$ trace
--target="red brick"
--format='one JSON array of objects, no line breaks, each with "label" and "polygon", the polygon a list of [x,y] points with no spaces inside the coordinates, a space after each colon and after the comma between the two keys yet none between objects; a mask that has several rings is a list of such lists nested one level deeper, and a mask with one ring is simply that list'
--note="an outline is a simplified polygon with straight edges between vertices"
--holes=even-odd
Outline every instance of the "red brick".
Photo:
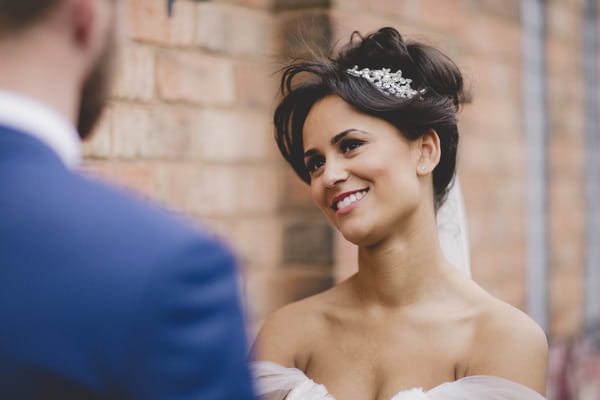
[{"label": "red brick", "polygon": [[225,51],[226,49],[228,22],[224,4],[202,3],[197,5],[196,16],[195,44],[203,47],[209,50],[218,51]]},{"label": "red brick", "polygon": [[521,19],[521,4],[519,0],[507,0],[500,2],[493,0],[468,0],[467,6],[473,13],[472,17],[477,17],[476,13],[480,13],[487,14],[493,17],[509,19],[512,23],[519,24]]},{"label": "red brick", "polygon": [[343,238],[343,237],[339,231],[335,230],[335,249],[334,247],[335,255],[335,260],[334,273],[336,282],[341,282],[357,272],[358,268],[358,259],[357,257],[358,253],[357,246]]},{"label": "red brick", "polygon": [[524,246],[525,228],[525,198],[524,186],[520,181],[513,178],[488,176],[483,175],[478,177],[464,173],[461,177],[462,187],[464,192],[466,211],[469,223],[469,231],[471,239],[471,247],[474,254],[479,251],[484,253],[489,250],[494,254],[503,246],[515,251],[519,248]]},{"label": "red brick", "polygon": [[147,146],[146,139],[153,129],[151,118],[152,114],[150,109],[145,106],[122,104],[117,104],[113,110],[113,156],[121,158],[135,158],[141,156],[144,152],[144,147]]},{"label": "red brick", "polygon": [[572,45],[574,43],[580,42],[583,36],[582,31],[582,19],[583,11],[579,7],[575,7],[568,5],[563,2],[559,3],[549,2],[546,8],[547,21],[546,19],[547,34],[555,38],[559,38],[568,42]]},{"label": "red brick", "polygon": [[235,215],[238,209],[237,181],[236,170],[230,167],[200,165],[196,163],[186,162],[188,163],[164,163],[157,172],[157,178],[161,191],[161,197],[166,202],[191,215],[204,218],[218,219]]},{"label": "red brick", "polygon": [[155,172],[155,167],[151,163],[141,162],[114,161],[108,162],[87,161],[84,166],[84,170],[90,175],[111,185],[116,185],[132,193],[146,198],[157,199],[158,189]]},{"label": "red brick", "polygon": [[310,186],[303,182],[287,164],[280,166],[283,172],[282,179],[282,187],[283,185],[281,206],[282,210],[289,212],[295,211],[296,212],[316,214],[321,212],[317,207],[314,202],[311,195]]},{"label": "red brick", "polygon": [[232,65],[229,61],[216,57],[195,53],[180,51],[162,51],[158,54],[157,75],[157,85],[160,98],[167,101],[180,101],[200,104],[227,105],[233,104],[235,100],[235,78]]},{"label": "red brick", "polygon": [[[553,39],[548,41],[547,46],[548,74],[552,77],[556,79],[556,81],[550,80],[549,85],[559,85],[564,84],[568,85],[572,84],[572,79],[581,79],[579,74],[583,67],[582,59],[577,58],[578,50],[582,48],[577,46],[578,42],[569,42]],[[564,82],[560,81],[566,76],[572,77]]]},{"label": "red brick", "polygon": [[198,133],[199,125],[197,111],[194,107],[181,106],[175,105],[170,106],[165,105],[152,108],[152,129],[146,140],[146,144],[143,148],[145,157],[151,157],[175,160],[194,159],[199,157],[194,153],[192,145],[194,137]]},{"label": "red brick", "polygon": [[220,4],[205,3],[197,5],[197,21],[195,33],[195,43],[210,50],[219,51],[235,54],[242,54],[252,58],[263,55],[271,48],[273,23],[269,13],[262,10]]},{"label": "red brick", "polygon": [[229,162],[250,160],[263,161],[274,158],[275,146],[272,136],[272,127],[268,118],[262,113],[251,111],[205,109],[198,113],[198,125],[193,144],[196,153],[208,161],[220,161]]},{"label": "red brick", "polygon": [[229,216],[238,215],[241,210],[242,195],[239,185],[239,171],[233,167],[213,166],[202,166],[201,180],[199,183],[198,191],[201,187],[203,198],[201,202],[193,202],[191,210],[195,213],[206,216]]},{"label": "red brick", "polygon": [[472,269],[473,279],[491,294],[519,308],[523,309],[525,305],[525,296],[526,292],[525,277],[525,254],[514,250],[509,247],[502,247],[479,249],[473,245],[472,262]]},{"label": "red brick", "polygon": [[[465,80],[465,86],[471,93],[473,97],[473,103],[476,107],[480,105],[489,106],[488,102],[512,104],[520,109],[520,99],[522,95],[522,67],[520,58],[512,60],[504,60],[501,62],[494,58],[465,56],[463,55],[460,60],[456,60]],[[473,105],[467,104],[464,109],[468,111]]]},{"label": "red brick", "polygon": [[420,0],[363,0],[363,8],[367,11],[376,14],[397,17],[405,19],[418,19],[420,12]]},{"label": "red brick", "polygon": [[192,136],[198,131],[197,114],[194,109],[183,106],[153,106],[124,104],[115,105],[113,113],[113,153],[115,157],[124,158],[138,158],[172,159],[177,160],[193,158]]},{"label": "red brick", "polygon": [[517,140],[477,137],[463,137],[462,144],[459,150],[459,155],[461,164],[471,175],[479,177],[486,177],[493,181],[495,176],[520,176],[526,167],[526,159],[525,148],[521,147],[517,151],[514,147],[525,144]]},{"label": "red brick", "polygon": [[154,96],[155,80],[155,67],[154,50],[150,47],[132,43],[123,50],[123,59],[121,63],[121,69],[117,81],[115,95],[122,98],[134,100],[147,101],[152,100]]},{"label": "red brick", "polygon": [[278,39],[274,46],[281,60],[290,57],[308,57],[313,58],[317,54],[323,50],[327,51],[331,45],[331,37],[329,11],[320,9],[306,11],[294,11],[278,14],[276,27]]},{"label": "red brick", "polygon": [[252,57],[265,54],[267,50],[273,48],[270,44],[272,39],[273,25],[272,21],[268,13],[260,11],[242,8],[233,8],[229,14],[228,23],[230,24],[229,35],[227,43],[227,50],[234,54],[243,54]]},{"label": "red brick", "polygon": [[466,25],[470,23],[466,14],[463,0],[447,0],[442,2],[435,0],[420,0],[418,7],[419,14],[418,19],[419,23],[429,27],[435,30],[440,30],[450,32],[458,32]]},{"label": "red brick", "polygon": [[280,269],[272,271],[263,271],[254,273],[248,276],[246,283],[245,294],[250,305],[249,308],[250,320],[259,326],[262,320],[274,311],[286,304],[320,292],[331,287],[333,281],[330,274],[318,271],[302,269]]},{"label": "red brick", "polygon": [[265,166],[251,165],[241,166],[235,173],[239,190],[237,194],[238,198],[237,210],[244,215],[260,215],[271,214],[278,210],[280,197],[280,189],[281,175],[279,170],[270,165]]},{"label": "red brick", "polygon": [[239,61],[234,66],[236,86],[236,99],[239,104],[254,107],[268,107],[270,110],[275,108],[276,98],[280,75],[275,73],[276,68],[269,64],[268,66],[264,63]]},{"label": "red brick", "polygon": [[347,0],[340,2],[335,3],[335,10],[338,11],[342,10],[345,11],[349,11],[360,12],[364,17],[365,13],[363,7],[369,5],[370,1],[365,2],[365,0]]},{"label": "red brick", "polygon": [[[331,19],[334,40],[331,41],[338,48],[348,42],[352,33],[357,30],[364,35],[371,33],[384,26],[394,25],[389,19],[389,15],[367,14],[348,9],[336,9],[330,11],[329,15]],[[401,33],[404,34],[405,25]]]},{"label": "red brick", "polygon": [[551,334],[554,339],[564,339],[574,337],[582,330],[583,314],[582,316],[583,295],[584,291],[580,268],[576,268],[564,271],[553,270],[550,285],[550,291],[551,295],[550,299],[551,313],[550,330]]},{"label": "red brick", "polygon": [[194,9],[195,5],[190,1],[182,0],[175,1],[174,14],[169,18],[167,14],[166,2],[162,0],[130,0],[129,5],[130,37],[136,40],[152,42],[162,44],[185,45],[192,45],[194,36]]},{"label": "red brick", "polygon": [[584,177],[584,166],[585,160],[584,151],[585,145],[583,142],[583,131],[576,132],[578,136],[573,135],[573,133],[561,135],[554,134],[549,143],[549,166],[553,180],[569,180],[573,183],[577,182],[582,185]]},{"label": "red brick", "polygon": [[257,218],[237,218],[233,223],[233,227],[229,236],[236,249],[241,255],[244,262],[244,267],[250,273],[255,273],[262,270],[273,270],[281,266],[282,254],[282,224],[280,219],[274,214],[273,216]]},{"label": "red brick", "polygon": [[267,10],[271,9],[273,6],[274,0],[235,0],[235,4],[239,4],[239,5],[251,7],[264,9]]},{"label": "red brick", "polygon": [[202,169],[199,165],[192,163],[162,163],[157,166],[156,174],[156,178],[159,189],[158,195],[161,200],[175,208],[187,213],[192,214],[196,209],[198,204],[204,201],[204,188],[202,185]]},{"label": "red brick", "polygon": [[519,26],[500,20],[484,16],[482,17],[469,20],[469,22],[465,23],[461,32],[462,39],[469,51],[474,54],[496,60],[502,63],[512,63],[522,58],[522,32]]},{"label": "red brick", "polygon": [[188,184],[198,186],[193,190],[194,196],[190,198],[190,210],[198,215],[215,217],[220,216],[230,216],[235,215],[243,209],[240,204],[243,200],[244,195],[239,188],[239,171],[235,168],[223,166],[203,166],[201,169],[201,181]]}]

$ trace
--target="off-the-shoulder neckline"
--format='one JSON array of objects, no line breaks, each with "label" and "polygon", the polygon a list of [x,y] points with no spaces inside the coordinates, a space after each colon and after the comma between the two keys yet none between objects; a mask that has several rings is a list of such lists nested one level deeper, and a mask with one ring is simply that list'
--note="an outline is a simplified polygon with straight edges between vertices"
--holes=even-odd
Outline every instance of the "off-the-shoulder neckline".
[{"label": "off-the-shoulder neckline", "polygon": [[[394,400],[395,398],[403,393],[418,390],[425,394],[429,394],[446,386],[461,383],[472,383],[485,381],[486,382],[493,382],[501,385],[514,387],[524,391],[528,391],[533,396],[537,396],[537,399],[541,400],[545,400],[545,397],[533,389],[514,381],[497,376],[480,374],[478,375],[471,375],[460,378],[454,381],[444,382],[428,390],[424,390],[420,387],[409,388],[400,391],[393,396],[390,400]],[[252,361],[251,364],[261,365],[259,364],[270,365],[270,366],[280,370],[293,372],[297,374],[301,374],[303,378],[309,381],[315,382],[310,378],[300,369],[292,367],[286,367],[278,363],[271,361],[262,360],[260,361]],[[324,387],[329,396],[333,397],[324,385],[318,383],[314,383]]]}]

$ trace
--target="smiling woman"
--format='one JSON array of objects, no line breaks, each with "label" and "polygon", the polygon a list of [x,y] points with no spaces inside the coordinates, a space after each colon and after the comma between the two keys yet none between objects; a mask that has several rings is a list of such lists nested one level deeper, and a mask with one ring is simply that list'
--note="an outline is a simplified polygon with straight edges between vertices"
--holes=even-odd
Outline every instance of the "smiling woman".
[{"label": "smiling woman", "polygon": [[[433,173],[436,205],[442,204],[454,174],[458,141],[456,112],[467,97],[464,92],[462,75],[452,60],[435,48],[421,43],[405,43],[397,31],[391,28],[384,28],[356,44],[356,40],[361,38],[359,33],[353,34],[352,40],[335,60],[291,64],[283,71],[282,88],[285,97],[275,112],[275,122],[277,129],[277,142],[283,155],[302,179],[308,183],[311,178],[304,161],[303,126],[309,112],[317,101],[329,95],[336,95],[358,111],[386,121],[397,128],[404,137],[413,140],[434,129],[439,137],[442,150],[440,165]],[[412,95],[397,96],[403,89],[415,91]],[[358,65],[364,69],[356,73]],[[380,90],[388,85],[391,90]]]},{"label": "smiling woman", "polygon": [[375,400],[422,399],[541,399],[545,389],[547,345],[543,331],[525,314],[493,297],[451,265],[441,249],[436,222],[436,211],[443,205],[455,175],[458,132],[456,113],[465,99],[462,75],[454,63],[440,51],[423,43],[406,42],[394,28],[384,28],[364,38],[356,33],[338,55],[321,61],[294,63],[283,70],[282,87],[283,98],[275,113],[276,139],[283,156],[309,186],[314,201],[345,238],[358,246],[359,272],[327,291],[282,308],[267,320],[257,338],[255,370],[258,392],[270,399],[371,399]]},{"label": "smiling woman", "polygon": [[437,135],[431,128],[415,141],[405,138],[399,129],[385,120],[361,113],[337,96],[329,95],[315,103],[308,115],[303,127],[303,146],[308,149],[305,153],[305,165],[310,177],[310,186],[314,201],[337,229],[350,241],[358,245],[373,245],[400,228],[410,229],[411,224],[396,222],[406,220],[411,213],[413,219],[428,213],[434,219],[433,188],[431,181],[431,173],[440,159],[440,143]]}]

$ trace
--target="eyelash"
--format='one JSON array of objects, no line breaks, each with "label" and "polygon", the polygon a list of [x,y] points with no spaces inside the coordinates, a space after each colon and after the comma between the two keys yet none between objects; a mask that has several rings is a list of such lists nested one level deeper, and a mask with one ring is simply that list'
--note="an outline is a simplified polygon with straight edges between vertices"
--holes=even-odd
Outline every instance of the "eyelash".
[{"label": "eyelash", "polygon": [[344,154],[345,153],[346,153],[354,150],[361,146],[364,142],[362,140],[354,139],[347,139],[340,142],[340,148]]},{"label": "eyelash", "polygon": [[[313,173],[320,167],[324,164],[324,157],[320,156],[312,156],[306,163],[306,168],[309,173]],[[320,161],[322,163],[318,165],[317,165]]]},{"label": "eyelash", "polygon": [[[355,150],[361,146],[365,142],[357,139],[347,139],[341,141],[339,145],[340,150],[344,154]],[[306,168],[309,173],[313,173],[317,171],[325,162],[324,157],[320,156],[312,156],[306,163]]]}]

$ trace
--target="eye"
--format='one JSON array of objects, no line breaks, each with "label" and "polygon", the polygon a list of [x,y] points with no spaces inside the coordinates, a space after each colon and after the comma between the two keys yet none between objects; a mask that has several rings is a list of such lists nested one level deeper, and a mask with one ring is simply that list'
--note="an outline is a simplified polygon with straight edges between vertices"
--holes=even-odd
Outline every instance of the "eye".
[{"label": "eye", "polygon": [[356,139],[347,139],[340,142],[340,150],[344,153],[346,153],[354,150],[364,144],[364,141]]},{"label": "eye", "polygon": [[306,162],[306,168],[309,173],[313,173],[315,172],[325,164],[325,158],[321,156],[314,156],[309,158]]}]

